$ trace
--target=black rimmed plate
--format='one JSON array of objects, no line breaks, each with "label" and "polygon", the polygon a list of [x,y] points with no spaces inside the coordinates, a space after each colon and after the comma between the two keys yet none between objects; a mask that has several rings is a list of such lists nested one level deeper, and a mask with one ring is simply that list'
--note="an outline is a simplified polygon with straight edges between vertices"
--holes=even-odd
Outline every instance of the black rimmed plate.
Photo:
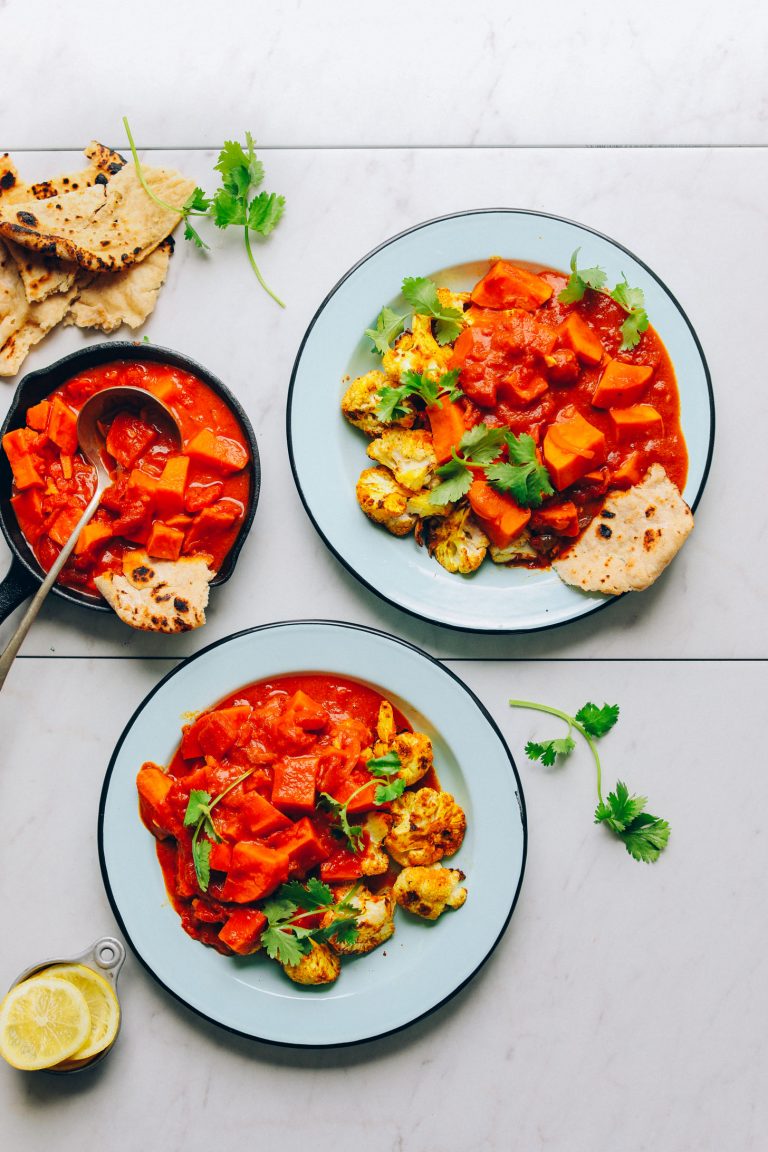
[{"label": "black rimmed plate", "polygon": [[312,321],[296,358],[288,401],[287,432],[293,472],[304,506],[323,540],[354,576],[390,603],[426,620],[458,629],[496,633],[522,632],[560,625],[592,613],[617,598],[585,592],[564,584],[552,570],[531,571],[486,563],[470,578],[448,573],[409,537],[399,540],[366,519],[357,505],[354,487],[362,469],[371,465],[365,454],[365,437],[342,417],[339,406],[348,379],[381,366],[364,334],[386,302],[397,308],[397,293],[404,276],[429,276],[457,290],[466,290],[477,280],[479,263],[498,253],[508,259],[565,270],[572,252],[579,247],[583,266],[602,265],[612,284],[625,275],[631,284],[644,289],[647,312],[668,350],[676,372],[681,404],[681,420],[690,458],[684,498],[695,509],[706,481],[714,438],[714,406],[708,370],[696,333],[672,294],[648,267],[619,244],[579,224],[548,215],[508,209],[490,209],[435,219],[394,237],[359,262],[331,291]]},{"label": "black rimmed plate", "polygon": [[[450,671],[417,648],[384,633],[337,622],[292,622],[255,628],[220,641],[178,666],[150,693],[129,722],[113,754],[102,793],[99,818],[99,846],[103,877],[113,910],[131,946],[150,973],[177,998],[203,1016],[235,1032],[274,1043],[317,1047],[353,1044],[396,1031],[434,1010],[458,991],[487,959],[507,926],[519,893],[525,865],[527,836],[523,792],[512,757],[494,721],[474,694]],[[246,684],[277,675],[326,672],[370,684],[392,700],[417,728],[431,735],[440,782],[466,810],[468,831],[458,853],[445,862],[466,872],[469,897],[463,907],[431,924],[399,912],[395,936],[371,954],[344,962],[339,980],[328,988],[306,990],[291,983],[277,964],[258,954],[244,959],[223,956],[186,935],[166,893],[152,838],[137,815],[136,773],[145,759],[167,765],[177,745],[186,713],[204,709]]]}]

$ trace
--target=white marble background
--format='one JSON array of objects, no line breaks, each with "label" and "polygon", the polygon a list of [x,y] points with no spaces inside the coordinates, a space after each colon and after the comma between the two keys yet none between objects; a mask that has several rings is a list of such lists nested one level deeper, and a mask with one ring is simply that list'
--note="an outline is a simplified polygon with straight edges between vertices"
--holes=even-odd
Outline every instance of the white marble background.
[{"label": "white marble background", "polygon": [[[768,926],[763,893],[768,858],[761,822],[764,770],[758,723],[765,699],[767,519],[764,505],[766,402],[764,340],[768,95],[765,10],[758,0],[707,10],[689,0],[622,8],[607,0],[558,0],[536,6],[505,2],[367,5],[352,1],[204,4],[201,0],[55,5],[36,0],[0,0],[0,150],[17,149],[31,178],[65,167],[92,135],[121,147],[120,117],[128,112],[141,146],[208,184],[216,147],[250,127],[263,147],[269,186],[289,196],[285,221],[262,251],[262,270],[290,304],[284,314],[258,291],[235,237],[219,236],[210,261],[181,244],[147,335],[200,359],[239,393],[256,428],[264,473],[259,513],[231,582],[215,593],[205,633],[176,640],[137,636],[110,619],[49,600],[0,696],[0,874],[4,878],[0,989],[38,957],[76,952],[115,926],[100,880],[95,833],[99,790],[112,748],[135,707],[178,657],[247,624],[300,616],[344,618],[401,634],[447,660],[492,711],[516,757],[527,799],[530,839],[526,879],[509,930],[484,970],[455,1000],[426,1021],[384,1041],[321,1053],[279,1049],[231,1037],[176,1004],[129,955],[120,983],[125,1026],[115,1051],[93,1074],[61,1080],[0,1070],[2,1145],[15,1151],[160,1148],[194,1151],[237,1142],[322,1152],[364,1146],[374,1152],[652,1152],[753,1152],[764,1145]],[[715,457],[694,536],[656,587],[571,627],[520,637],[474,637],[423,624],[383,604],[343,570],[311,528],[293,487],[284,439],[284,398],[298,342],[327,289],[360,255],[401,228],[441,213],[490,204],[532,208],[573,218],[616,238],[652,266],[680,300],[701,339],[714,381],[718,419]],[[575,709],[587,698],[620,701],[622,720],[603,745],[606,779],[626,778],[673,827],[671,846],[656,867],[641,867],[593,823],[593,767],[583,748],[561,769],[546,771],[522,758],[526,739],[554,734],[545,720],[506,708],[512,693]],[[72,329],[48,339],[26,363],[38,368],[86,341]],[[0,414],[9,404],[14,384],[0,381]]]}]

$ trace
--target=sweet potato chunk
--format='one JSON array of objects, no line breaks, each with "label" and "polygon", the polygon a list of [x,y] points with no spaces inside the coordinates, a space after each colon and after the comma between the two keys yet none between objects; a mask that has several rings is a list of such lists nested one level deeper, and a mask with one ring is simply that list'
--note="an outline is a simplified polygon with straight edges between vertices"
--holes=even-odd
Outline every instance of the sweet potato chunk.
[{"label": "sweet potato chunk", "polygon": [[226,437],[218,436],[208,429],[203,429],[189,442],[185,450],[190,459],[200,462],[225,474],[235,473],[245,468],[248,462],[248,454],[244,447],[237,442]]},{"label": "sweet potato chunk", "polygon": [[186,484],[190,461],[187,456],[177,456],[169,459],[157,484],[155,492],[155,505],[161,516],[165,517],[181,513],[184,509],[184,501]]},{"label": "sweet potato chunk", "polygon": [[178,529],[167,525],[160,521],[154,521],[151,528],[146,544],[147,551],[150,556],[159,559],[175,560],[179,558],[184,540],[184,532]]},{"label": "sweet potato chunk", "polygon": [[624,408],[610,408],[609,413],[619,442],[629,441],[641,436],[645,438],[661,434],[663,430],[663,420],[661,415],[653,406],[646,404],[639,404]]},{"label": "sweet potato chunk", "polygon": [[486,275],[476,284],[471,293],[471,302],[483,308],[500,309],[522,308],[531,311],[538,307],[553,295],[553,287],[537,275],[500,259],[494,263]]},{"label": "sweet potato chunk", "polygon": [[240,955],[248,955],[258,950],[260,946],[260,937],[267,923],[265,915],[257,909],[243,908],[236,910],[229,918],[219,934],[219,939],[224,943],[234,952]]},{"label": "sweet potato chunk", "polygon": [[59,397],[55,396],[52,402],[47,424],[47,434],[50,440],[60,448],[62,452],[68,455],[74,455],[78,449],[77,430],[77,419],[75,415]]},{"label": "sweet potato chunk", "polygon": [[288,878],[288,858],[286,853],[259,843],[242,841],[234,845],[229,872],[221,893],[221,899],[226,902],[246,903],[266,897]]},{"label": "sweet potato chunk", "polygon": [[543,455],[555,488],[560,491],[574,483],[604,461],[606,453],[606,440],[601,430],[592,425],[578,413],[568,419],[551,425],[544,438]]},{"label": "sweet potato chunk", "polygon": [[591,365],[599,364],[602,358],[604,350],[600,339],[578,313],[572,312],[563,323],[560,330],[562,340],[584,362]]},{"label": "sweet potato chunk", "polygon": [[600,408],[609,408],[614,407],[625,408],[636,403],[644,393],[653,373],[653,366],[628,364],[617,360],[610,360],[600,378],[592,399],[593,406]]}]

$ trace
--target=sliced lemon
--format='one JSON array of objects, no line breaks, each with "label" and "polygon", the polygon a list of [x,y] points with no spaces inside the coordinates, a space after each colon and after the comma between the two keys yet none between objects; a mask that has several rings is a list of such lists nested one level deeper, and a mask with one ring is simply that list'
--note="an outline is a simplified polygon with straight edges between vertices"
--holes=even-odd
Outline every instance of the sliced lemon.
[{"label": "sliced lemon", "polygon": [[101,1052],[113,1042],[118,1029],[120,1018],[120,1010],[118,1001],[112,985],[102,976],[89,967],[79,964],[62,964],[45,968],[45,976],[66,980],[79,990],[84,997],[89,1010],[91,1023],[90,1032],[83,1045],[74,1052],[70,1060],[79,1062],[87,1060]]},{"label": "sliced lemon", "polygon": [[36,1070],[49,1067],[69,1058],[84,1045],[91,1032],[90,1012],[84,995],[73,983],[46,974],[34,976],[13,987],[0,1004],[0,1055],[14,1067],[23,1070]]}]

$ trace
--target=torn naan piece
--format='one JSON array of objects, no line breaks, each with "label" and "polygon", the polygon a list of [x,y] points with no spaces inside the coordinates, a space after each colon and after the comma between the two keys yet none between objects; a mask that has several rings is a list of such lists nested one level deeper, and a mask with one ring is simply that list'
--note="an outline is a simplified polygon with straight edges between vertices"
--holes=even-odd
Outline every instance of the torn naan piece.
[{"label": "torn naan piece", "polygon": [[146,551],[136,550],[125,554],[123,558],[123,573],[109,572],[95,578],[95,583],[101,593],[123,622],[136,629],[169,633],[179,633],[201,626],[205,623],[205,610],[209,595],[209,584],[215,574],[209,565],[207,556],[182,557],[175,561],[157,561],[150,559]]},{"label": "torn naan piece", "polygon": [[169,236],[141,262],[118,273],[99,273],[80,289],[79,296],[71,303],[64,319],[64,325],[75,325],[80,328],[96,328],[108,334],[125,324],[132,328],[138,328],[153,311],[161,288],[166,278],[169,261],[173,251],[173,239]]},{"label": "torn naan piece", "polygon": [[[125,157],[93,140],[84,151],[91,163],[86,169],[29,185],[20,180],[18,171],[7,153],[0,158],[0,205],[7,205],[34,199],[44,200],[99,184],[103,185],[125,165]],[[27,300],[31,302],[39,302],[56,292],[67,292],[73,287],[78,270],[77,264],[63,262],[56,257],[29,249],[8,240],[6,245],[18,268]]]},{"label": "torn naan piece", "polygon": [[31,348],[41,340],[47,332],[63,319],[79,290],[77,286],[65,293],[57,293],[38,303],[31,303],[27,300],[17,268],[4,243],[0,240],[0,376],[14,376]]},{"label": "torn naan piece", "polygon": [[603,506],[577,542],[554,563],[554,569],[563,581],[587,591],[598,591],[615,595],[647,588],[654,582],[680,549],[693,528],[693,515],[661,465],[653,464],[641,482],[626,491],[610,491]]},{"label": "torn naan piece", "polygon": [[[159,206],[144,190],[133,167],[125,166],[105,183],[55,196],[42,201],[30,200],[8,205],[0,201],[0,235],[28,248],[77,264],[93,272],[107,271],[118,272],[142,260],[170,234],[181,218],[176,211]],[[172,170],[145,168],[144,176],[150,189],[162,200],[180,209],[195,188],[195,182]]]}]

